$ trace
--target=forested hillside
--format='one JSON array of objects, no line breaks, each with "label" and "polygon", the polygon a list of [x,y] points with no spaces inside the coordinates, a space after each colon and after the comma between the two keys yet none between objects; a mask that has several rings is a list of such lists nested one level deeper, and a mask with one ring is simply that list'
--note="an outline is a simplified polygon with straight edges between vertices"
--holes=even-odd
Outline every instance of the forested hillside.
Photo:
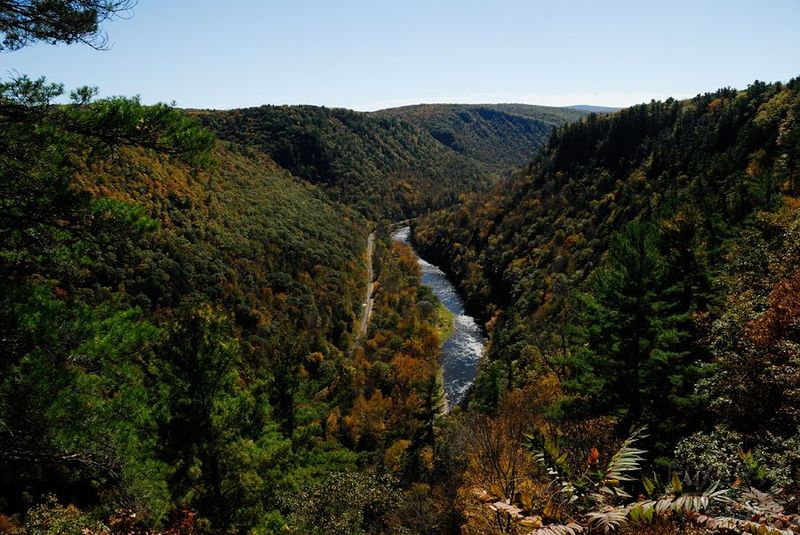
[{"label": "forested hillside", "polygon": [[[288,534],[635,535],[800,534],[800,79],[635,106],[610,114],[521,105],[421,105],[372,113],[308,106],[269,106],[227,111],[183,110],[124,97],[98,98],[98,88],[79,87],[67,94],[61,84],[10,73],[0,84],[0,535]],[[131,15],[131,0],[10,0],[0,2],[0,54],[35,44],[85,44],[103,50],[108,44],[101,23]],[[468,318],[449,284],[426,286],[414,248],[391,240],[392,231],[410,223],[416,250],[448,272],[490,335],[477,378],[462,404],[447,408],[440,360],[454,358],[472,378],[484,337],[458,338]]]},{"label": "forested hillside", "polygon": [[256,108],[211,112],[196,112],[199,118],[223,138],[240,144],[257,147],[294,174],[322,187],[336,199],[373,218],[383,217],[394,220],[412,217],[429,210],[454,204],[460,194],[486,189],[494,180],[486,167],[447,148],[425,131],[401,120],[347,110],[308,106],[263,106]]},{"label": "forested hillside", "polygon": [[[48,493],[94,511],[99,506],[114,514],[130,508],[144,525],[157,526],[186,507],[212,527],[264,525],[277,507],[273,494],[329,471],[354,466],[356,453],[326,439],[318,424],[339,391],[334,387],[360,306],[364,274],[365,221],[356,213],[332,202],[322,192],[287,173],[259,152],[227,146],[167,106],[145,107],[130,99],[80,100],[63,107],[47,106],[59,87],[22,79],[3,86],[2,327],[4,354],[0,384],[0,504],[6,512],[25,511]],[[312,372],[301,373],[307,355],[318,355]]]},{"label": "forested hillside", "polygon": [[355,210],[333,202],[325,192],[288,173],[260,151],[220,141],[183,113],[164,105],[144,106],[132,98],[95,99],[91,88],[74,90],[71,104],[52,106],[62,86],[23,77],[0,85],[0,171],[2,175],[0,311],[0,533],[211,533],[259,531],[264,533],[395,532],[442,523],[438,515],[420,515],[415,509],[434,506],[431,482],[438,465],[434,450],[444,397],[439,375],[440,315],[435,299],[420,283],[417,262],[410,249],[391,245],[384,231],[377,238],[375,306],[365,345],[351,349],[364,289],[368,224]]},{"label": "forested hillside", "polygon": [[[417,263],[409,250],[391,246],[385,231],[378,237],[373,317],[364,346],[352,344],[367,272],[366,237],[375,225],[307,180],[293,175],[252,144],[221,141],[186,112],[122,97],[96,99],[97,89],[81,86],[66,96],[62,85],[20,76],[0,83],[0,412],[0,534],[117,533],[305,533],[406,532],[441,524],[439,516],[417,512],[434,506],[435,434],[443,409],[438,357],[442,319],[435,298],[420,285]],[[459,192],[484,186],[487,175],[411,125],[349,112],[306,109],[309,128],[323,138],[322,153],[300,144],[299,159],[281,161],[287,168],[336,171],[323,176],[353,195],[340,197],[370,214],[392,217],[454,202]],[[120,2],[14,2],[0,7],[4,51],[38,41],[103,45],[99,23],[133,6]],[[284,132],[287,148],[298,140]]]},{"label": "forested hillside", "polygon": [[[468,423],[469,430],[488,424],[499,440],[506,440],[506,469],[523,471],[538,458],[557,476],[530,475],[514,481],[469,463],[466,474],[491,496],[508,500],[521,510],[482,507],[480,493],[473,495],[464,513],[474,519],[475,533],[510,529],[528,511],[542,516],[537,522],[566,524],[582,517],[596,529],[611,529],[625,521],[662,522],[664,511],[688,511],[696,526],[770,533],[789,525],[782,512],[793,510],[798,471],[798,397],[800,261],[800,78],[784,84],[754,83],[744,90],[724,89],[683,101],[650,102],[606,116],[594,115],[559,128],[542,153],[511,183],[419,221],[414,237],[424,255],[440,264],[458,280],[472,308],[484,318],[491,333],[488,358],[470,395],[470,413],[488,415],[490,424]],[[614,489],[607,497],[590,499],[592,488],[599,488],[634,466],[677,471],[664,490],[654,479],[632,488],[637,493],[666,496],[654,518],[653,501],[626,506]],[[758,505],[752,526],[743,519],[709,523],[709,515],[697,517],[692,495],[714,503],[715,481],[734,488],[723,493],[782,504],[770,514]],[[611,458],[612,447],[638,426],[647,426]],[[532,505],[544,485],[551,485],[544,509]],[[520,419],[520,403],[537,407],[528,419]],[[593,479],[593,467],[608,466],[607,479]],[[715,509],[737,517],[735,505]],[[527,447],[520,430],[533,437]],[[777,493],[755,495],[750,488]],[[553,485],[576,485],[555,492]]]},{"label": "forested hillside", "polygon": [[399,118],[427,131],[440,142],[460,154],[480,162],[493,171],[504,172],[528,163],[546,142],[553,128],[579,119],[586,113],[575,109],[516,104],[475,105],[457,104],[422,104],[382,110],[374,113],[380,116]]}]

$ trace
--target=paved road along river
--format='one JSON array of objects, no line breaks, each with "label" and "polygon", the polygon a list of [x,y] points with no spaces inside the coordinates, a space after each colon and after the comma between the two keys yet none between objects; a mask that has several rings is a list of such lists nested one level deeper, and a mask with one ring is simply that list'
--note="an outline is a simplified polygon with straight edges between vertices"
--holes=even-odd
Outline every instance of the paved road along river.
[{"label": "paved road along river", "polygon": [[[443,344],[441,359],[446,397],[450,407],[460,402],[470,385],[474,382],[486,339],[484,334],[474,318],[465,313],[464,304],[455,287],[441,269],[427,262],[417,255],[422,272],[422,282],[429,287],[439,300],[454,314],[454,334]],[[392,234],[392,238],[403,243],[409,244],[410,227],[401,227]]]}]

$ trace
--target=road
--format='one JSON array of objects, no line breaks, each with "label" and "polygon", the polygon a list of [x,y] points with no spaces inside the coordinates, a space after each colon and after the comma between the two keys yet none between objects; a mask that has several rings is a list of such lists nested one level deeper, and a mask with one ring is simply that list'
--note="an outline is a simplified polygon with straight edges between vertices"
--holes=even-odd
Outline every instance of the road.
[{"label": "road", "polygon": [[366,253],[367,260],[366,264],[367,268],[367,273],[365,299],[362,305],[362,315],[356,335],[350,351],[351,357],[362,343],[366,335],[373,307],[373,299],[372,295],[374,286],[373,258],[375,231],[368,235]]},{"label": "road", "polygon": [[[352,357],[355,351],[363,342],[366,336],[368,327],[372,312],[374,302],[372,296],[375,285],[373,267],[373,258],[375,231],[369,234],[367,241],[366,256],[367,277],[366,282],[365,300],[362,304],[362,314],[356,335],[349,352]],[[393,223],[389,228],[390,231],[404,225],[416,220],[418,218],[411,218],[399,222]]]}]

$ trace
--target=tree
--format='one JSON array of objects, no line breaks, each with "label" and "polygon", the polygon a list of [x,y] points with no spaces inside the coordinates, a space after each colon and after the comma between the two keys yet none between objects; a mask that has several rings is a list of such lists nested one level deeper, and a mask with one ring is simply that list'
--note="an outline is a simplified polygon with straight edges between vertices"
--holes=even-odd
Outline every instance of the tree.
[{"label": "tree", "polygon": [[181,311],[178,322],[171,326],[172,334],[165,344],[162,365],[162,381],[169,393],[170,420],[164,427],[167,450],[176,469],[175,477],[179,493],[184,495],[185,505],[194,507],[218,529],[235,527],[241,531],[264,523],[289,461],[290,443],[281,436],[271,417],[265,389],[256,384],[245,387],[239,372],[241,357],[237,340],[231,331],[230,318],[222,311],[206,304],[187,303]]},{"label": "tree", "polygon": [[51,106],[52,99],[63,94],[63,85],[22,77],[0,84],[0,222],[0,237],[3,243],[2,249],[16,252],[5,256],[0,270],[19,268],[29,273],[31,265],[49,261],[55,248],[81,240],[91,244],[101,234],[98,223],[108,223],[115,218],[120,222],[115,231],[127,234],[131,230],[141,230],[149,226],[142,210],[107,200],[94,200],[74,187],[77,176],[92,164],[102,161],[122,146],[143,147],[196,164],[208,163],[214,135],[168,105],[143,106],[137,100],[118,97],[89,102],[93,90],[85,88],[73,92],[73,103],[66,106]]},{"label": "tree", "polygon": [[[10,476],[18,482],[0,487],[14,491],[2,497],[19,511],[31,504],[24,501],[50,491],[89,500],[101,489],[108,503],[133,509],[151,525],[158,525],[171,507],[167,478],[171,469],[158,458],[158,438],[155,431],[165,416],[154,392],[164,385],[152,385],[150,370],[151,348],[159,330],[145,311],[131,305],[123,287],[102,289],[97,283],[98,270],[111,268],[101,261],[123,257],[125,244],[143,244],[158,226],[142,206],[105,196],[93,196],[78,184],[92,166],[105,164],[125,146],[142,147],[195,162],[194,156],[207,157],[214,137],[168,106],[143,107],[136,99],[113,98],[90,102],[95,91],[84,88],[74,92],[72,105],[51,106],[51,100],[63,93],[63,86],[23,77],[0,84],[0,338],[4,350],[0,363],[0,445],[14,445],[0,448],[0,464],[14,467]],[[200,150],[183,152],[187,142]]]},{"label": "tree", "polygon": [[107,46],[107,38],[100,26],[103,22],[116,17],[124,17],[135,5],[135,0],[5,0],[0,3],[0,33],[2,40],[0,51],[16,50],[39,41],[51,44],[63,43],[67,44],[82,43],[101,50]]},{"label": "tree", "polygon": [[459,497],[456,504],[466,522],[462,533],[510,533],[511,518],[499,510],[487,510],[484,504],[492,496],[491,501],[500,502],[514,497],[525,491],[527,477],[535,468],[534,457],[526,447],[528,436],[542,424],[541,412],[543,399],[540,395],[544,390],[531,388],[527,390],[513,390],[498,408],[497,417],[491,417],[476,413],[467,413],[459,422],[463,424],[462,448],[466,463],[462,486],[458,491]]},{"label": "tree", "polygon": [[681,212],[657,226],[646,222],[632,222],[612,237],[606,261],[590,278],[590,292],[580,295],[574,345],[571,358],[574,375],[566,383],[579,395],[588,396],[593,409],[620,416],[623,429],[636,422],[645,423],[651,430],[652,450],[658,454],[669,454],[677,437],[692,427],[690,420],[699,418],[702,411],[700,399],[693,391],[705,353],[699,346],[702,327],[697,323],[708,305],[710,286],[708,271],[698,246],[698,221],[692,215]]},{"label": "tree", "polygon": [[85,499],[100,491],[155,524],[162,520],[170,505],[166,479],[171,469],[157,457],[158,444],[157,427],[165,415],[154,391],[149,388],[150,379],[148,371],[154,345],[161,334],[158,328],[142,318],[140,310],[121,307],[112,302],[91,306],[66,298],[51,286],[41,284],[20,288],[1,302],[3,312],[17,321],[9,335],[15,338],[8,354],[4,353],[0,386],[0,464],[3,468],[0,480],[0,500],[14,504],[43,490]]},{"label": "tree", "polygon": [[648,378],[642,391],[648,401],[644,417],[649,423],[654,438],[653,450],[660,454],[670,454],[676,436],[684,436],[699,427],[706,413],[704,394],[695,390],[695,384],[702,375],[702,365],[710,360],[708,349],[701,342],[707,330],[707,313],[711,300],[711,279],[702,242],[702,221],[698,213],[690,209],[685,209],[660,223],[658,237],[659,251],[664,264],[657,286],[657,295],[650,320],[652,328],[653,348],[644,373]]},{"label": "tree", "polygon": [[324,534],[385,533],[390,531],[390,512],[396,509],[400,498],[395,481],[384,475],[377,475],[364,471],[351,470],[347,472],[333,472],[315,482],[301,487],[298,492],[286,497],[287,506],[290,511],[288,533]]},{"label": "tree", "polygon": [[275,418],[280,424],[281,432],[287,437],[292,439],[297,425],[296,407],[301,375],[300,368],[303,356],[308,353],[306,342],[296,335],[297,331],[288,332],[282,330],[274,334],[270,340],[269,349],[269,366],[273,379],[270,385],[270,402],[274,408]]},{"label": "tree", "polygon": [[573,387],[583,394],[588,394],[597,408],[618,413],[628,423],[638,421],[642,415],[642,393],[645,381],[645,366],[653,349],[652,319],[654,315],[655,294],[663,265],[656,247],[654,228],[650,224],[635,222],[628,225],[613,237],[605,264],[594,273],[590,282],[590,293],[581,295],[582,307],[578,320],[579,330],[576,337],[580,344],[574,349],[573,364],[576,370]]},{"label": "tree", "polygon": [[709,407],[719,421],[735,431],[743,434],[749,447],[778,442],[764,449],[778,451],[791,448],[792,441],[797,439],[800,416],[797,399],[800,382],[798,363],[800,356],[800,273],[797,269],[800,262],[800,217],[796,208],[789,205],[775,214],[763,214],[748,231],[742,243],[732,247],[728,258],[731,268],[724,280],[727,306],[713,324],[709,345],[714,365],[709,376],[703,379],[698,387],[710,393]]}]

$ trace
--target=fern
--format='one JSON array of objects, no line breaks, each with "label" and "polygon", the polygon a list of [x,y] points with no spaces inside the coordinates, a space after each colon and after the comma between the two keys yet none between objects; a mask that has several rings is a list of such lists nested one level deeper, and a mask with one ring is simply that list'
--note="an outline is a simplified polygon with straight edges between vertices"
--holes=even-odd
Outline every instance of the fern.
[{"label": "fern", "polygon": [[534,436],[532,435],[527,435],[527,446],[529,450],[533,452],[533,458],[544,467],[550,475],[556,475],[566,477],[569,475],[568,459],[568,452],[562,452],[559,447],[556,440],[550,437],[543,435]]},{"label": "fern", "polygon": [[754,488],[749,488],[743,492],[741,496],[744,501],[743,505],[751,512],[770,518],[777,516],[782,515],[784,511],[783,505],[771,494],[760,491]]},{"label": "fern", "polygon": [[604,533],[610,533],[615,532],[619,529],[621,525],[627,522],[627,512],[624,508],[620,509],[609,507],[604,510],[588,513],[587,517],[589,526],[591,531],[600,531]]},{"label": "fern", "polygon": [[702,515],[694,515],[690,518],[694,523],[708,529],[724,532],[735,532],[744,534],[765,535],[796,535],[800,530],[800,526],[795,525],[794,528],[773,526],[763,522],[726,517],[710,517]]},{"label": "fern", "polygon": [[642,427],[631,434],[623,443],[619,449],[612,457],[606,469],[604,481],[609,483],[616,484],[621,481],[634,481],[628,474],[640,470],[640,464],[644,459],[642,456],[646,451],[633,447],[633,443],[647,436],[642,434],[646,428]]},{"label": "fern", "polygon": [[[621,505],[614,506],[614,499],[622,497],[631,498],[621,487],[621,482],[634,481],[632,474],[640,469],[646,451],[636,448],[635,443],[643,437],[643,428],[631,434],[611,458],[604,470],[588,469],[578,477],[570,477],[566,460],[568,455],[561,451],[554,440],[540,438],[535,448],[532,437],[529,447],[551,476],[550,486],[552,493],[543,513],[543,517],[559,523],[543,526],[541,517],[533,516],[523,517],[523,510],[512,505],[509,501],[491,504],[493,509],[506,511],[522,529],[534,528],[526,535],[571,535],[587,533],[616,533],[626,524],[649,524],[659,519],[682,519],[710,531],[748,533],[763,535],[794,535],[800,532],[800,518],[796,515],[785,516],[783,504],[770,494],[751,487],[741,492],[740,499],[735,502],[728,496],[732,489],[723,488],[716,482],[702,490],[693,490],[700,488],[701,475],[680,477],[675,473],[667,483],[661,483],[655,475],[652,479],[642,478],[642,484],[649,499]],[[714,502],[731,503],[734,511],[745,511],[749,518],[717,517],[707,513]],[[753,459],[745,454],[742,461],[750,464],[749,468],[758,474]],[[574,522],[572,518],[583,518],[582,526]]]},{"label": "fern", "polygon": [[730,501],[727,497],[728,489],[719,489],[719,482],[715,483],[701,492],[697,493],[687,492],[683,482],[675,474],[666,492],[659,496],[654,493],[659,480],[649,480],[645,478],[645,489],[652,499],[628,504],[624,509],[629,519],[634,523],[647,524],[652,523],[657,517],[662,518],[675,514],[680,518],[698,514],[708,509],[712,502]]},{"label": "fern", "polygon": [[[640,465],[644,460],[643,455],[645,451],[634,447],[634,443],[646,436],[642,434],[645,428],[643,427],[630,434],[610,460],[606,468],[603,478],[597,486],[598,491],[607,497],[628,498],[632,497],[620,487],[620,483],[624,481],[635,481],[629,474],[640,470]],[[605,497],[596,495],[595,499],[600,503],[605,503]]]},{"label": "fern", "polygon": [[578,535],[586,533],[586,530],[581,526],[575,523],[571,523],[567,524],[556,524],[536,529],[527,533],[526,535]]}]

